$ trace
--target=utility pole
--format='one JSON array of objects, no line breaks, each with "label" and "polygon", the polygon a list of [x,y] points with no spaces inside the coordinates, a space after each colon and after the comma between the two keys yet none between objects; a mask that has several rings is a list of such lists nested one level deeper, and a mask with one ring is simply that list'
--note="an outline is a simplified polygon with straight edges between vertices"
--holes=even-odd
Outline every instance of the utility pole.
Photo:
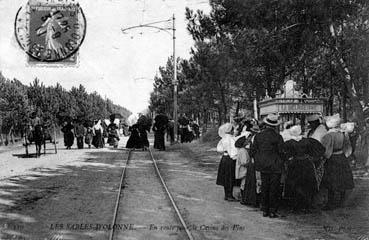
[{"label": "utility pole", "polygon": [[[178,137],[178,135],[177,137],[178,129],[178,88],[177,71],[176,50],[175,52],[176,46],[176,37],[175,33],[176,29],[175,20],[175,15],[173,14],[172,18],[168,20],[159,21],[155,22],[147,23],[129,27],[127,28],[122,28],[122,32],[124,33],[128,30],[134,29],[137,28],[152,28],[157,29],[161,31],[164,31],[172,35],[173,45],[172,44],[173,50],[173,78],[172,82],[173,88],[173,109],[174,131],[176,141]],[[163,23],[166,22],[172,22],[172,27],[160,27],[154,25],[156,24]],[[171,34],[169,30],[173,30]]]},{"label": "utility pole", "polygon": [[177,68],[177,64],[175,52],[175,45],[176,37],[175,33],[176,29],[175,24],[175,15],[173,14],[172,22],[173,24],[172,31],[173,29],[173,61],[174,71],[173,78],[173,111],[174,127],[174,131],[175,141],[178,141],[178,97],[177,95],[178,91]]}]

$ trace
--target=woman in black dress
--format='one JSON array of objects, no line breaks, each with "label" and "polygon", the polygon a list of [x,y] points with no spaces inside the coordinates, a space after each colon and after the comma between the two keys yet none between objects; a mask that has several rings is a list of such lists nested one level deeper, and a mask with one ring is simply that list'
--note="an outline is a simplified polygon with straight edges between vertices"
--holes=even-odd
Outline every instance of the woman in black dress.
[{"label": "woman in black dress", "polygon": [[67,123],[61,130],[64,134],[64,144],[66,147],[66,149],[70,149],[74,142],[74,127],[72,123],[71,119],[67,119]]},{"label": "woman in black dress", "polygon": [[284,147],[286,154],[286,156],[289,160],[287,164],[287,174],[285,186],[284,197],[293,200],[293,207],[294,211],[302,210],[307,212],[311,208],[313,197],[318,191],[318,185],[316,172],[316,168],[321,162],[324,155],[325,149],[320,142],[312,138],[304,138],[297,136],[301,133],[301,129],[298,125],[291,128],[291,132],[294,132],[294,129],[297,129],[297,134],[294,134],[295,138],[288,140],[284,143]]},{"label": "woman in black dress", "polygon": [[95,134],[93,138],[93,142],[92,144],[97,148],[103,148],[104,146],[103,132],[103,128],[101,124],[101,120],[98,120],[94,126],[93,129]]},{"label": "woman in black dress", "polygon": [[135,124],[130,127],[129,128],[130,136],[127,142],[126,147],[127,148],[132,149],[141,149],[143,148],[143,144],[140,135],[140,133],[138,124]]},{"label": "woman in black dress", "polygon": [[153,126],[154,136],[154,148],[160,150],[165,150],[165,130],[167,129],[168,121],[168,117],[164,115],[160,114],[155,117],[155,122]]}]

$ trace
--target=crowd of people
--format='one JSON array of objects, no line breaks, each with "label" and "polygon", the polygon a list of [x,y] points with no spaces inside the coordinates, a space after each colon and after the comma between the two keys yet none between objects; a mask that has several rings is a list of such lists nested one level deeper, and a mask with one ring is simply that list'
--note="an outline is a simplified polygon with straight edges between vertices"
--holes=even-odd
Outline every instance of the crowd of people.
[{"label": "crowd of people", "polygon": [[[153,125],[151,119],[144,115],[140,114],[136,116],[132,116],[126,121],[130,123],[122,123],[112,114],[108,125],[105,120],[96,120],[93,122],[82,121],[78,119],[66,118],[61,130],[64,136],[64,144],[67,149],[71,149],[76,139],[78,149],[82,149],[86,144],[90,149],[93,145],[96,148],[104,148],[105,142],[117,149],[120,138],[119,129],[122,129],[125,136],[130,136],[126,144],[126,148],[131,149],[140,149],[145,150],[149,147],[148,134],[152,129],[154,133],[154,148],[163,151],[165,150],[165,138],[172,144],[175,142],[174,125],[174,120],[169,118],[164,114],[159,114],[155,116]],[[200,137],[199,125],[194,121],[181,115],[178,131],[181,143],[189,142]]]},{"label": "crowd of people", "polygon": [[96,120],[93,122],[85,122],[79,119],[73,121],[72,118],[67,118],[61,130],[63,133],[64,140],[64,144],[67,149],[71,149],[76,139],[78,149],[83,149],[86,144],[90,149],[92,145],[96,148],[103,148],[105,145],[105,138],[107,138],[107,143],[115,148],[119,147],[118,146],[119,139],[119,127],[114,114],[110,115],[110,123],[107,125],[104,121],[100,120]]},{"label": "crowd of people", "polygon": [[[240,201],[241,204],[261,208],[264,217],[277,218],[277,212],[282,199],[296,212],[309,212],[314,208],[325,210],[331,210],[343,205],[347,191],[354,188],[353,174],[350,165],[350,161],[353,151],[350,135],[354,130],[354,123],[342,123],[339,115],[328,116],[324,119],[318,115],[307,116],[308,128],[304,132],[299,122],[288,122],[284,123],[283,129],[280,133],[281,125],[278,115],[270,114],[259,123],[253,119],[235,119],[235,124],[227,123],[219,128],[218,133],[221,138],[217,146],[217,151],[223,153],[219,166],[216,184],[224,187],[225,201]],[[234,187],[240,187],[240,196],[235,196]]]}]

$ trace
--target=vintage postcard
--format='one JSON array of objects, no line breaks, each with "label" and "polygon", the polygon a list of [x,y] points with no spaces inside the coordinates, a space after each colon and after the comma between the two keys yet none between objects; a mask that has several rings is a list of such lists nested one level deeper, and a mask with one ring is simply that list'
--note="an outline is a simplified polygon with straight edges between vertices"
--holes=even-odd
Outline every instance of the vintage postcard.
[{"label": "vintage postcard", "polygon": [[155,240],[171,239],[182,240],[264,239],[287,240],[308,239],[323,240],[340,239],[369,240],[369,71],[369,2],[356,0],[278,0],[0,0],[0,240],[114,240],[122,239]]}]

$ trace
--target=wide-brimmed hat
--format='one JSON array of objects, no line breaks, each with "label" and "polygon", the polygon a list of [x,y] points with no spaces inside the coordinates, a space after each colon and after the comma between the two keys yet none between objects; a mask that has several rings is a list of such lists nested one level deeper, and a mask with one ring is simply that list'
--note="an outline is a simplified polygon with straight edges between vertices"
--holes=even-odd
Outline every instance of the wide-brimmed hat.
[{"label": "wide-brimmed hat", "polygon": [[341,121],[340,116],[339,114],[336,114],[332,116],[327,116],[326,119],[326,124],[329,129],[338,127]]},{"label": "wide-brimmed hat", "polygon": [[232,131],[233,127],[234,126],[230,123],[226,123],[222,125],[221,125],[218,130],[218,135],[222,138],[226,135],[224,134],[230,133]]},{"label": "wide-brimmed hat", "polygon": [[268,125],[273,126],[277,126],[281,123],[280,122],[278,119],[278,115],[274,114],[268,114],[266,118],[264,118],[263,122]]}]

